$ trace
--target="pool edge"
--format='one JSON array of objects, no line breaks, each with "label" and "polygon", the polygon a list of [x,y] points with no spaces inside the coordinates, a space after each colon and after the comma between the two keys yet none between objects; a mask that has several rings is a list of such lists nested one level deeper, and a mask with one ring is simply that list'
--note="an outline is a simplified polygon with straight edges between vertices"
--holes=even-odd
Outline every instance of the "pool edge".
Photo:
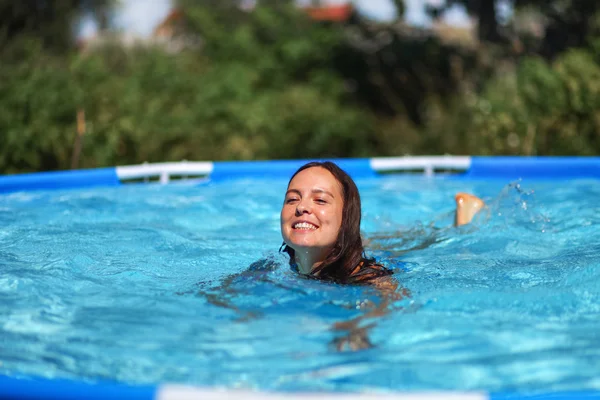
[{"label": "pool edge", "polygon": [[163,184],[169,183],[176,179],[209,179],[213,181],[244,179],[266,179],[290,177],[297,168],[309,161],[334,161],[354,178],[374,177],[386,174],[416,173],[428,177],[448,175],[470,180],[500,179],[513,180],[525,178],[544,179],[600,179],[600,157],[531,157],[509,156],[496,157],[474,156],[408,156],[402,157],[352,158],[308,159],[256,161],[208,161],[192,162],[188,161],[120,166],[105,168],[63,171],[42,172],[10,175],[0,175],[0,193],[23,191],[119,186],[120,184],[135,181],[149,182],[153,180]]}]

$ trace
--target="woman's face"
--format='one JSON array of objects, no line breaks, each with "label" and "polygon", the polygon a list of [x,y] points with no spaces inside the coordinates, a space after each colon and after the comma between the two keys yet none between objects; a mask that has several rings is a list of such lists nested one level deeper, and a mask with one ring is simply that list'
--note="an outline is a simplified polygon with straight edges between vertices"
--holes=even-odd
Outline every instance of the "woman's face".
[{"label": "woman's face", "polygon": [[312,167],[299,172],[292,180],[288,187],[281,212],[281,229],[283,238],[286,244],[296,251],[307,250],[314,250],[324,255],[331,249],[336,241],[342,222],[343,198],[341,185],[329,171],[320,167]]}]

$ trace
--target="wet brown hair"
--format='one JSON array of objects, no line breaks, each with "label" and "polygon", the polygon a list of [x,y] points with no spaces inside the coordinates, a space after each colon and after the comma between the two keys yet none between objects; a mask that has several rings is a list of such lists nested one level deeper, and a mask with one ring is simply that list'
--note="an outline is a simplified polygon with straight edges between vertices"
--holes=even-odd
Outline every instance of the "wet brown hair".
[{"label": "wet brown hair", "polygon": [[[342,189],[343,202],[341,227],[333,247],[321,265],[311,272],[312,276],[325,280],[329,280],[341,283],[349,283],[363,279],[353,279],[352,276],[356,274],[357,267],[362,263],[365,268],[375,264],[375,259],[365,257],[360,231],[361,215],[361,201],[359,192],[355,183],[347,173],[334,163],[329,161],[321,162],[314,161],[303,165],[293,174],[288,183],[288,189],[290,183],[299,172],[311,168],[323,168],[330,172],[339,183]],[[290,264],[295,264],[295,251],[284,243],[282,248],[290,257]],[[390,275],[392,271],[382,269],[388,271],[378,275]]]}]

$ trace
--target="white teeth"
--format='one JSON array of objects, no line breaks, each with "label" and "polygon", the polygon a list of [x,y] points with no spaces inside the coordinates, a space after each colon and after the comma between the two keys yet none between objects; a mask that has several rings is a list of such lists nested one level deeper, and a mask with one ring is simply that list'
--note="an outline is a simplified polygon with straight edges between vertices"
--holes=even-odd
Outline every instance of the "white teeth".
[{"label": "white teeth", "polygon": [[294,224],[293,228],[296,229],[315,230],[316,228],[315,226],[309,223],[305,222],[301,222],[301,223]]}]

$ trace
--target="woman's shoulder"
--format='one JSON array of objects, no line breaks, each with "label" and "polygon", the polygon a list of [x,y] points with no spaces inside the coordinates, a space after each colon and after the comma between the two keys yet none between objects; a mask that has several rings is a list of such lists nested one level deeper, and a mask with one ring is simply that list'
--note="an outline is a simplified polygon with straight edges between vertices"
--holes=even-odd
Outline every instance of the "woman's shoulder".
[{"label": "woman's shoulder", "polygon": [[363,259],[352,271],[349,277],[352,283],[369,283],[379,278],[392,275],[394,271],[372,260],[367,259]]},{"label": "woman's shoulder", "polygon": [[381,293],[385,296],[395,300],[410,296],[409,290],[405,289],[399,290],[399,282],[393,277],[394,271],[382,265],[370,260],[363,260],[355,269],[350,277],[350,283],[366,284],[376,288]]},{"label": "woman's shoulder", "polygon": [[281,264],[272,256],[269,256],[258,260],[254,262],[248,267],[248,271],[259,272],[268,272],[276,270]]}]

